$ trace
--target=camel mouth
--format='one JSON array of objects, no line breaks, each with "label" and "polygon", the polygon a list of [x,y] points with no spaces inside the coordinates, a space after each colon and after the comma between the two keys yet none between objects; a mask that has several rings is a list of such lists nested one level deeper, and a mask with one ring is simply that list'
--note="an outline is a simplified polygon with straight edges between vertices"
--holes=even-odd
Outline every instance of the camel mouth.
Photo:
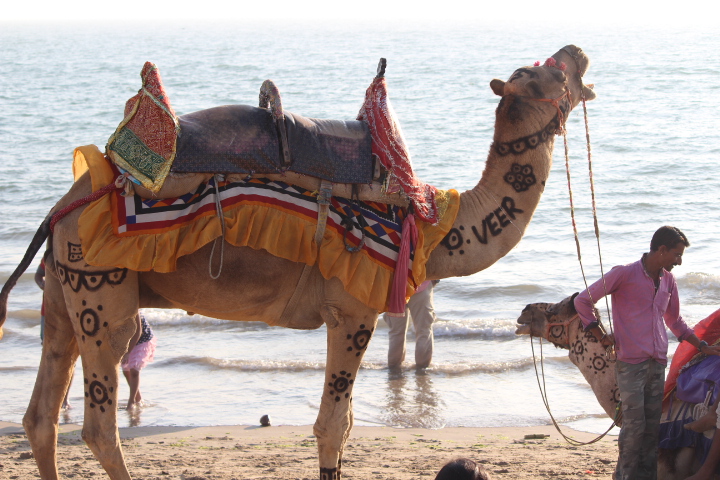
[{"label": "camel mouth", "polygon": [[590,62],[588,56],[584,53],[582,49],[574,45],[566,45],[551,57],[559,62],[561,61],[567,63],[569,59],[576,64],[577,68],[571,71],[577,72],[581,78],[587,72]]},{"label": "camel mouth", "polygon": [[515,333],[517,335],[530,335],[531,333],[531,329],[530,325],[526,324],[518,324]]}]

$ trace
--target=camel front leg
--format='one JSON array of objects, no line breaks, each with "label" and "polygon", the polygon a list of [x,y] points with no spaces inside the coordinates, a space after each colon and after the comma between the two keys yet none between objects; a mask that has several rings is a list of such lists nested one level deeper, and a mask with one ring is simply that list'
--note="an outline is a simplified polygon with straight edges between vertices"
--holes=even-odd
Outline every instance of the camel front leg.
[{"label": "camel front leg", "polygon": [[[314,427],[314,433],[318,441],[320,476],[320,480],[339,480],[341,476],[341,466],[343,450],[353,424],[352,401],[352,389],[363,357],[377,323],[377,312],[370,312],[363,315],[343,316],[333,307],[324,307],[323,317],[327,325],[327,361],[325,375],[325,382],[319,414]],[[362,307],[357,309],[366,313],[367,307]]]},{"label": "camel front leg", "polygon": [[73,329],[66,309],[61,287],[57,279],[47,275],[44,296],[46,317],[41,360],[33,393],[23,421],[23,425],[36,460],[41,478],[45,480],[55,480],[59,478],[57,467],[57,445],[58,425],[61,405],[72,378],[75,362],[78,356],[78,348]]}]

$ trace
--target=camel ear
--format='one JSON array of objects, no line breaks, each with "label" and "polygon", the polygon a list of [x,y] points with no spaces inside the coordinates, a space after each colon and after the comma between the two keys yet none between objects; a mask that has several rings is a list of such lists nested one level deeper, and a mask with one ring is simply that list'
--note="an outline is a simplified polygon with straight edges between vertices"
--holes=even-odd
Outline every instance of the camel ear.
[{"label": "camel ear", "polygon": [[595,85],[591,84],[587,84],[589,85],[583,85],[582,90],[585,98],[587,102],[596,98],[596,94],[593,89]]},{"label": "camel ear", "polygon": [[491,88],[494,93],[499,96],[503,96],[504,94],[505,82],[501,80],[497,79],[493,79],[490,83]]}]

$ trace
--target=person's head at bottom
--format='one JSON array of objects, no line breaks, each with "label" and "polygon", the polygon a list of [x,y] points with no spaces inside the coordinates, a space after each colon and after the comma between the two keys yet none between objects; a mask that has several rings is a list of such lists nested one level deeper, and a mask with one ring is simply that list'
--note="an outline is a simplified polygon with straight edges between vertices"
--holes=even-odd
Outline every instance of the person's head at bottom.
[{"label": "person's head at bottom", "polygon": [[465,458],[459,458],[446,463],[440,470],[434,480],[490,480],[490,476],[483,467],[472,460]]}]

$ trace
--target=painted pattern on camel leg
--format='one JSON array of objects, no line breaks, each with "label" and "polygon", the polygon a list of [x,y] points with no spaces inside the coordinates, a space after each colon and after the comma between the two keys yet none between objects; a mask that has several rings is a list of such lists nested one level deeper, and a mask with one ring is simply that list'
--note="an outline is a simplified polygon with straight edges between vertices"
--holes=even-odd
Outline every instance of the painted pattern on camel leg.
[{"label": "painted pattern on camel leg", "polygon": [[320,457],[320,480],[337,480],[341,478],[341,469],[343,450],[353,423],[352,406],[352,391],[360,364],[376,326],[377,314],[370,314],[369,318],[339,318],[335,327],[328,326],[328,354],[327,363],[336,369],[326,371],[326,381],[319,414],[314,429],[317,438]]}]

